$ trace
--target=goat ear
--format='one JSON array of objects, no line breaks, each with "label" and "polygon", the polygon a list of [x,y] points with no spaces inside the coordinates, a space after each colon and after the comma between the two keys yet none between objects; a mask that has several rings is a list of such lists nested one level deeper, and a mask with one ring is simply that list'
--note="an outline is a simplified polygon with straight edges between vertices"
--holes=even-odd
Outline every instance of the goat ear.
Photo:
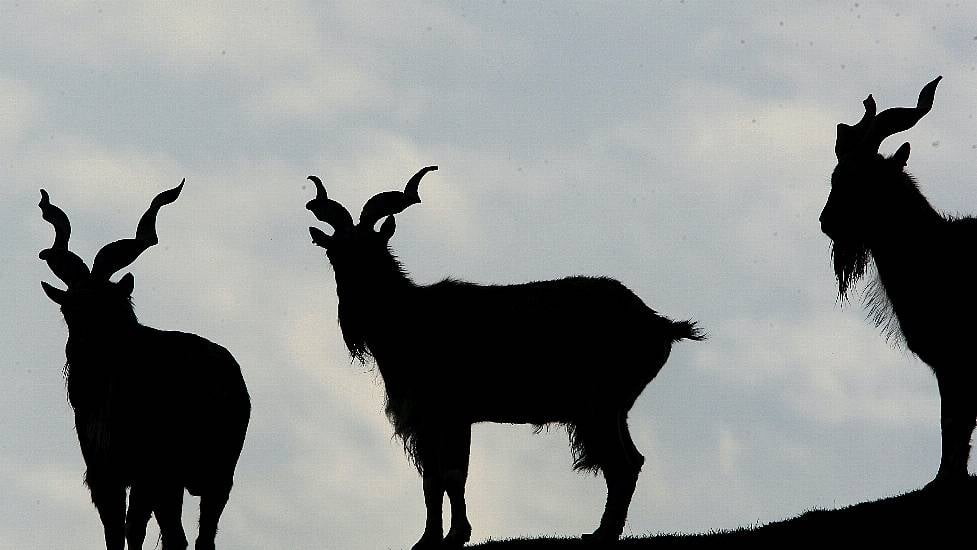
[{"label": "goat ear", "polygon": [[393,235],[396,227],[395,218],[391,215],[389,215],[380,226],[379,233],[384,240],[384,241],[388,241]]},{"label": "goat ear", "polygon": [[313,243],[318,246],[328,249],[334,237],[329,236],[319,229],[315,227],[308,227],[312,238]]},{"label": "goat ear", "polygon": [[43,281],[41,281],[42,288],[47,296],[54,302],[60,305],[64,304],[66,298],[67,292],[57,288]]},{"label": "goat ear", "polygon": [[131,296],[134,286],[134,276],[130,273],[126,273],[120,280],[117,284],[119,289],[127,296]]},{"label": "goat ear", "polygon": [[910,144],[906,141],[895,153],[892,158],[900,164],[900,166],[905,167],[907,164],[910,152]]}]

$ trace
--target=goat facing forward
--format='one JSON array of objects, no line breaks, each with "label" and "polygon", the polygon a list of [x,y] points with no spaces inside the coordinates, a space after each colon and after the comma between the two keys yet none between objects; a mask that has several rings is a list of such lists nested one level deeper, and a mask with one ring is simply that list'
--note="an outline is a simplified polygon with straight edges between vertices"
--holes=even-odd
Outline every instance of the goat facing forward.
[{"label": "goat facing forward", "polygon": [[971,436],[977,421],[977,372],[971,335],[977,327],[977,282],[972,257],[977,241],[977,218],[950,218],[937,212],[922,194],[913,178],[905,170],[911,148],[906,142],[891,157],[883,157],[878,151],[884,138],[913,127],[931,109],[940,76],[923,87],[915,108],[892,108],[876,113],[876,103],[870,94],[863,102],[865,113],[857,125],[838,124],[836,148],[838,163],[831,177],[831,190],[820,217],[821,230],[831,239],[834,268],[842,300],[874,260],[877,274],[865,297],[872,319],[892,336],[904,339],[907,348],[930,366],[936,377],[941,399],[942,454],[939,469],[931,487],[955,487],[966,478]]},{"label": "goat facing forward", "polygon": [[199,533],[195,546],[196,550],[213,550],[218,521],[230,494],[235,467],[241,452],[250,415],[250,400],[239,366],[227,349],[196,335],[147,327],[137,321],[132,304],[133,276],[128,273],[117,282],[109,281],[113,274],[130,264],[144,251],[158,242],[155,225],[158,209],[178,199],[182,185],[159,194],[139,222],[136,237],[107,244],[97,254],[90,270],[82,259],[67,249],[71,226],[65,213],[51,202],[43,189],[40,205],[43,216],[57,231],[54,244],[39,255],[68,287],[64,291],[42,282],[47,297],[59,304],[68,328],[65,373],[69,401],[74,411],[76,430],[86,467],[85,481],[101,520],[107,550],[142,549],[149,517],[155,513],[164,550],[184,550],[188,545],[181,521],[184,489],[200,497]]},{"label": "goat facing forward", "polygon": [[[394,215],[420,200],[417,189],[422,176],[438,167],[425,167],[410,179],[404,192],[390,191],[373,196],[364,206],[357,225],[344,206],[328,198],[321,180],[310,175],[318,194],[306,207],[321,221],[333,226],[332,236],[310,227],[313,243],[324,248],[334,271],[338,298],[338,315],[344,341],[354,359],[374,359],[386,389],[386,413],[422,478],[427,517],[424,532],[414,549],[464,545],[472,535],[464,498],[470,451],[471,424],[481,422],[565,425],[570,435],[575,470],[603,471],[609,496],[599,526],[589,538],[615,541],[621,534],[643,459],[629,433],[626,416],[640,393],[664,365],[674,341],[705,338],[692,321],[675,322],[657,314],[620,282],[607,278],[576,277],[514,285],[486,286],[449,279],[430,285],[414,284],[387,246],[395,230]],[[442,502],[445,492],[450,500],[451,528],[443,539]],[[374,226],[385,217],[378,231]]]}]

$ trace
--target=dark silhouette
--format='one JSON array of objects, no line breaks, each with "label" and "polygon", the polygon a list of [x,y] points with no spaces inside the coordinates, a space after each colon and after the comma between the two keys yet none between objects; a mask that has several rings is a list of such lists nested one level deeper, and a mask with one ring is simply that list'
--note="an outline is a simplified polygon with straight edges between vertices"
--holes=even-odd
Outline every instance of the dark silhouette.
[{"label": "dark silhouette", "polygon": [[[313,242],[325,249],[336,276],[340,327],[351,355],[361,361],[374,358],[387,392],[386,413],[422,478],[428,521],[415,549],[442,545],[442,500],[446,492],[451,504],[451,525],[443,544],[461,547],[471,536],[464,495],[469,462],[471,426],[475,422],[528,423],[540,428],[549,423],[563,424],[569,432],[576,470],[603,471],[609,493],[599,528],[589,537],[605,541],[619,538],[643,460],[628,431],[627,415],[638,396],[664,365],[674,342],[684,339],[701,340],[703,336],[692,321],[674,322],[657,314],[621,283],[609,278],[575,277],[516,285],[486,286],[449,279],[427,286],[414,284],[387,246],[395,228],[394,215],[421,201],[416,190],[422,177],[437,166],[422,169],[410,179],[404,192],[393,191],[377,194],[366,203],[356,226],[346,208],[329,198],[319,178],[310,175],[318,194],[306,207],[334,228],[332,236],[310,227]],[[373,229],[380,218],[386,218],[378,230]]]},{"label": "dark silhouette", "polygon": [[159,194],[139,222],[135,238],[108,243],[97,254],[90,270],[79,257],[67,249],[71,226],[64,212],[50,203],[48,195],[43,189],[40,205],[44,218],[54,226],[56,234],[53,246],[39,255],[68,287],[64,291],[42,282],[46,295],[60,305],[69,331],[64,370],[69,401],[75,412],[75,424],[87,470],[84,478],[103,525],[107,550],[141,549],[150,515],[154,513],[160,528],[163,550],[187,548],[181,518],[184,489],[201,498],[199,535],[195,546],[196,550],[213,549],[218,521],[228,499],[236,463],[241,452],[250,415],[250,400],[239,366],[227,349],[196,335],[155,329],[138,324],[132,305],[133,276],[128,273],[115,283],[108,278],[134,261],[144,250],[158,243],[154,221],[160,208],[176,200],[184,184]]},{"label": "dark silhouette", "polygon": [[834,268],[842,301],[873,260],[878,274],[866,290],[866,302],[872,319],[890,336],[904,339],[906,346],[932,368],[936,376],[941,397],[942,459],[934,484],[952,480],[953,485],[966,479],[971,435],[977,421],[977,374],[970,335],[977,327],[977,273],[971,260],[977,243],[977,221],[973,218],[954,218],[937,213],[922,194],[913,178],[905,170],[911,146],[906,142],[890,157],[884,157],[877,151],[885,137],[910,128],[931,109],[939,77],[923,87],[915,108],[891,108],[876,114],[876,105],[871,95],[864,101],[865,114],[855,126],[839,124],[836,145],[837,165],[832,175],[832,188],[820,218],[822,231],[832,239]]},{"label": "dark silhouette", "polygon": [[[954,494],[928,490],[918,490],[900,495],[829,510],[815,509],[789,519],[748,527],[695,534],[647,534],[626,538],[615,544],[614,548],[639,549],[721,549],[740,548],[781,550],[787,548],[895,548],[956,548],[962,546],[961,542],[973,538],[973,518],[977,510],[977,478],[971,477]],[[578,540],[542,538],[490,541],[472,546],[472,550],[558,550],[589,547]]]}]

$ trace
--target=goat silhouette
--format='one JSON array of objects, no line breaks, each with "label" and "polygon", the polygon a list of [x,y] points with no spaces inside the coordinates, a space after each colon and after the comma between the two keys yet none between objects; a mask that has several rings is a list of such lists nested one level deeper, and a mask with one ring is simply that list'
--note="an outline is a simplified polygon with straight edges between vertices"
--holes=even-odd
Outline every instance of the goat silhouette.
[{"label": "goat silhouette", "polygon": [[[663,366],[674,342],[684,339],[699,340],[705,338],[692,321],[675,322],[657,314],[620,282],[607,278],[574,277],[515,285],[486,286],[449,279],[430,285],[414,284],[387,246],[395,230],[394,215],[420,200],[417,189],[422,176],[438,167],[425,167],[410,179],[404,192],[392,191],[377,194],[364,205],[357,225],[343,205],[329,199],[320,179],[310,175],[318,194],[306,207],[335,231],[330,235],[310,227],[313,242],[324,248],[335,273],[340,327],[350,354],[361,361],[374,358],[386,389],[386,413],[422,478],[427,515],[425,530],[414,548],[463,545],[471,536],[464,496],[470,454],[471,424],[479,422],[545,424],[558,423],[567,426],[576,470],[602,471],[609,493],[599,527],[588,538],[611,541],[620,537],[643,459],[628,431],[627,414],[641,392]],[[445,492],[450,500],[451,524],[443,540],[442,503]],[[374,227],[381,218],[385,218],[378,231]]]},{"label": "goat silhouette", "polygon": [[977,243],[977,220],[971,217],[955,218],[939,214],[921,193],[913,177],[904,171],[911,148],[906,142],[891,157],[883,157],[878,151],[884,138],[912,127],[931,109],[940,76],[923,87],[915,108],[891,108],[876,114],[876,104],[871,94],[864,101],[865,114],[856,125],[838,124],[835,150],[839,162],[832,173],[830,193],[820,217],[822,231],[831,238],[834,269],[842,301],[874,260],[877,275],[867,289],[866,302],[872,318],[888,335],[904,339],[906,347],[930,366],[936,377],[941,398],[942,459],[933,485],[953,486],[966,479],[971,435],[977,421],[977,368],[973,366],[974,350],[967,334],[976,329],[977,287],[971,255]]},{"label": "goat silhouette", "polygon": [[56,276],[68,286],[64,291],[42,282],[46,295],[60,306],[68,328],[65,373],[68,397],[75,414],[75,425],[87,471],[84,478],[103,525],[107,550],[141,549],[150,515],[154,513],[160,528],[163,550],[181,550],[188,547],[181,520],[184,489],[201,497],[199,535],[194,546],[198,550],[214,549],[218,521],[230,494],[235,467],[241,452],[250,415],[250,399],[238,364],[226,349],[197,335],[149,328],[138,323],[131,301],[133,278],[129,272],[116,283],[109,280],[112,275],[132,263],[144,250],[158,243],[155,226],[158,209],[178,199],[184,184],[159,194],[139,222],[136,237],[107,244],[97,253],[90,272],[83,260],[67,249],[71,226],[65,213],[50,202],[47,192],[41,189],[43,218],[53,225],[56,235],[53,246],[39,253]]}]

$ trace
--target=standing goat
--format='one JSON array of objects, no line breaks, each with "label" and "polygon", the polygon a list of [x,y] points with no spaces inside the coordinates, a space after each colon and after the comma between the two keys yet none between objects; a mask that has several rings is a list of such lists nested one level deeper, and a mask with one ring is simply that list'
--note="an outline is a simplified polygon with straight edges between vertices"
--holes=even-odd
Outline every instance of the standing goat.
[{"label": "standing goat", "polygon": [[42,189],[40,205],[44,219],[53,225],[56,235],[53,246],[39,253],[56,276],[68,286],[66,291],[41,282],[46,295],[60,306],[68,328],[65,373],[68,397],[75,414],[75,425],[87,471],[84,478],[103,525],[107,550],[141,549],[150,515],[154,513],[160,528],[164,550],[182,550],[188,547],[181,520],[184,489],[201,497],[199,534],[195,546],[196,550],[213,550],[218,521],[228,499],[236,464],[241,452],[250,415],[250,399],[238,364],[225,348],[193,334],[157,330],[138,323],[131,302],[134,278],[128,273],[117,282],[109,281],[112,275],[132,263],[144,250],[158,243],[155,226],[158,209],[176,200],[184,184],[159,194],[139,222],[135,238],[108,243],[97,253],[91,269],[67,247],[71,228],[65,212],[50,203],[48,194]]},{"label": "standing goat", "polygon": [[[408,181],[404,192],[390,191],[373,196],[362,209],[358,225],[342,205],[328,198],[320,179],[310,175],[318,195],[306,205],[318,219],[333,226],[332,236],[310,227],[313,242],[324,248],[336,275],[339,323],[350,354],[361,361],[373,357],[386,388],[386,413],[422,478],[427,517],[425,530],[414,549],[464,545],[471,535],[464,497],[470,452],[471,424],[479,422],[545,424],[556,423],[567,426],[576,470],[603,471],[609,494],[599,528],[589,538],[612,541],[620,537],[643,460],[628,431],[627,415],[638,396],[664,365],[674,342],[684,339],[701,340],[703,336],[692,321],[674,322],[657,314],[621,283],[608,278],[575,277],[516,285],[485,286],[448,279],[429,286],[414,284],[387,246],[396,226],[393,215],[420,201],[417,189],[422,176],[438,167],[423,168]],[[442,502],[446,492],[451,504],[451,525],[443,541]],[[378,230],[373,229],[380,218],[386,218]]]},{"label": "standing goat", "polygon": [[877,152],[884,138],[913,127],[931,108],[940,76],[922,88],[915,108],[891,108],[876,114],[876,102],[870,94],[864,102],[865,114],[857,125],[838,124],[836,147],[838,162],[831,179],[831,191],[820,217],[822,231],[833,240],[833,262],[842,301],[873,260],[878,274],[866,292],[866,302],[873,320],[890,335],[903,338],[908,348],[930,366],[936,376],[941,399],[942,458],[934,483],[957,482],[966,477],[971,435],[977,421],[977,369],[973,364],[974,352],[970,335],[977,327],[977,273],[971,261],[977,242],[977,218],[950,218],[937,212],[922,194],[913,178],[904,171],[911,148],[906,142],[890,157],[884,157]]}]

